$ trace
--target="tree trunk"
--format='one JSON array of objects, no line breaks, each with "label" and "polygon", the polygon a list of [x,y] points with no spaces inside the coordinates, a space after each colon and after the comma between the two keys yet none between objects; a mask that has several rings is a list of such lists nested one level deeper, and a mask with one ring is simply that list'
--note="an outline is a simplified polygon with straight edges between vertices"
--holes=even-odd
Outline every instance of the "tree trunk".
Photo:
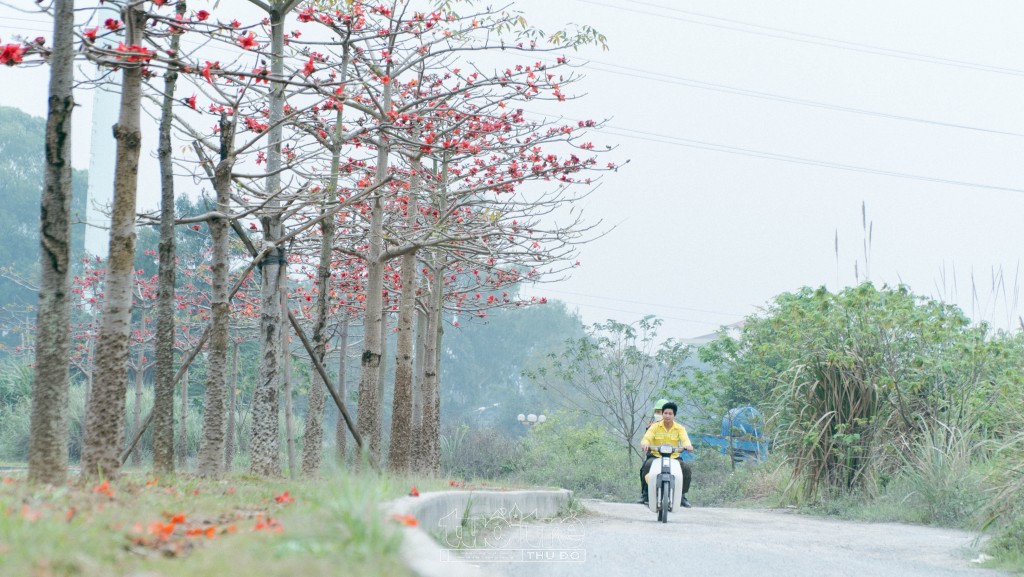
[{"label": "tree trunk", "polygon": [[[382,447],[380,380],[380,371],[382,352],[381,328],[382,322],[384,261],[382,261],[383,245],[384,188],[372,197],[369,237],[369,248],[367,256],[367,275],[364,324],[364,350],[361,356],[361,368],[358,404],[358,430],[364,442],[364,456],[374,468],[378,462]],[[389,143],[383,131],[379,136],[375,181],[378,185],[386,180],[388,171]],[[382,102],[385,115],[391,110],[391,84],[387,83],[383,89]]]},{"label": "tree trunk", "polygon": [[[417,308],[415,367],[415,375],[413,386],[412,415],[411,413],[413,437],[410,443],[416,449],[410,460],[410,467],[414,470],[419,470],[421,466],[418,449],[421,445],[423,416],[423,386],[426,368],[425,337],[429,328],[428,317],[425,310]],[[421,283],[421,294],[429,298],[429,287],[424,276]]]},{"label": "tree trunk", "polygon": [[[338,348],[339,352],[339,367],[337,383],[338,393],[342,400],[346,399],[347,359],[350,319],[350,313],[346,310],[343,316]],[[336,449],[336,458],[339,463],[344,463],[346,459],[348,430],[343,417],[339,409],[337,417],[335,433]]]},{"label": "tree trunk", "polygon": [[[140,430],[142,423],[142,408],[144,379],[145,355],[145,346],[143,342],[140,342],[136,360],[135,375],[135,395],[133,407],[133,424],[132,429],[133,433]],[[141,454],[141,450],[132,452],[132,464],[136,467],[141,467],[142,463]],[[141,314],[141,334],[145,336],[146,324],[145,313]]]},{"label": "tree trunk", "polygon": [[189,402],[189,372],[186,370],[183,374],[181,381],[180,416],[179,442],[178,459],[178,469],[182,470],[186,467],[187,459],[187,418]]},{"label": "tree trunk", "polygon": [[[97,347],[97,375],[89,405],[81,468],[83,479],[117,478],[121,465],[120,455],[124,439],[124,420],[131,318],[135,247],[135,221],[138,166],[142,139],[140,124],[142,64],[125,62],[123,68],[119,119],[113,130],[117,143],[108,266],[105,285],[105,298]],[[125,45],[142,45],[145,22],[144,14],[130,4],[125,9]]]},{"label": "tree trunk", "polygon": [[[84,397],[84,406],[88,407],[90,402],[94,379],[95,367],[95,354],[96,348],[95,339],[95,335],[90,335],[89,345],[88,343],[89,356],[86,365],[87,369],[86,373],[86,377]],[[95,316],[93,316],[93,324],[95,327]]]},{"label": "tree trunk", "polygon": [[224,459],[225,399],[229,327],[230,319],[228,274],[229,270],[229,226],[231,179],[234,161],[233,148],[234,123],[222,114],[220,122],[220,160],[214,172],[214,188],[216,192],[216,216],[208,221],[212,243],[211,278],[211,317],[207,372],[204,400],[203,427],[198,457],[197,472],[199,476],[218,479],[222,476]]},{"label": "tree trunk", "polygon": [[[285,327],[282,332],[283,379],[284,383],[283,394],[284,402],[286,444],[289,478],[293,479],[297,478],[298,466],[296,455],[294,424],[294,417],[292,401],[293,382],[292,377],[292,355],[289,340],[289,331]],[[282,287],[281,295],[282,303],[282,310],[288,310],[287,289]]]},{"label": "tree trunk", "polygon": [[[429,270],[431,281],[431,290],[427,304],[428,328],[425,342],[423,393],[423,411],[420,444],[421,473],[440,475],[440,385],[439,381],[444,295],[444,255],[436,249],[432,254]],[[441,185],[433,191],[433,204],[439,215],[447,212],[446,184],[448,180],[448,162],[446,157],[442,161],[439,181]]]},{"label": "tree trunk", "polygon": [[40,267],[40,283],[35,350],[35,377],[33,388],[29,448],[29,481],[60,486],[66,481],[68,457],[68,432],[69,376],[68,372],[70,308],[70,255],[72,182],[71,149],[71,123],[73,107],[74,13],[74,0],[55,0],[53,51],[50,57],[50,72],[45,150],[46,167],[41,202],[40,237],[41,254]]},{"label": "tree trunk", "polygon": [[[326,355],[327,338],[326,330],[330,305],[330,294],[331,266],[335,229],[335,216],[323,220],[321,224],[321,247],[316,279],[317,294],[316,311],[313,334],[314,353],[322,365]],[[312,383],[309,390],[307,411],[305,419],[302,470],[303,476],[314,476],[318,474],[322,460],[323,430],[323,420],[325,397],[325,385],[319,374],[314,371]],[[336,115],[329,185],[324,192],[322,212],[326,211],[329,202],[337,202],[337,190],[340,171],[341,151],[340,141],[344,132],[342,121],[342,110],[337,110]],[[342,87],[347,77],[348,50],[346,45],[341,74]]]},{"label": "tree trunk", "polygon": [[[286,278],[286,260],[284,246],[276,246],[274,250],[262,263],[260,341],[261,350],[260,373],[252,399],[252,423],[250,449],[251,458],[250,473],[263,476],[277,476],[281,475],[279,427],[280,354],[283,322],[280,292]],[[283,13],[275,9],[270,11],[271,33],[271,67],[272,89],[268,104],[270,130],[268,134],[266,196],[276,195],[280,188],[282,133],[281,121],[284,115],[284,84],[281,80],[284,76],[283,54],[284,48]],[[265,214],[261,218],[265,244],[275,244],[284,236],[280,201],[269,201]]]},{"label": "tree trunk", "polygon": [[[153,462],[155,472],[162,475],[174,474],[174,430],[173,407],[174,387],[175,293],[176,271],[175,265],[176,251],[175,224],[175,199],[171,134],[175,86],[178,74],[177,61],[172,61],[166,74],[159,132],[158,152],[161,184],[161,216],[159,249],[159,281],[157,303],[157,324],[155,338],[155,371],[153,418]],[[171,36],[171,49],[174,54],[178,53],[181,35],[176,34]],[[177,2],[176,14],[183,16],[186,10],[186,2]]]},{"label": "tree trunk", "polygon": [[[395,376],[392,407],[388,470],[397,473],[405,472],[412,469],[413,441],[413,420],[410,414],[413,408],[413,363],[414,321],[416,313],[416,251],[410,251],[402,256],[400,274],[400,291],[398,330],[395,361]],[[418,175],[421,169],[418,157],[412,161],[412,174],[410,182],[406,221],[406,225],[410,233],[415,229],[419,213],[417,198],[419,183]]]},{"label": "tree trunk", "polygon": [[435,253],[430,272],[434,280],[432,286],[427,313],[430,320],[425,341],[425,347],[423,393],[423,410],[419,457],[421,468],[419,472],[429,474],[440,474],[440,412],[438,364],[441,329],[443,293],[443,269],[440,262],[443,257]]},{"label": "tree trunk", "polygon": [[383,409],[386,396],[386,383],[389,325],[389,318],[390,314],[387,310],[387,305],[385,300],[385,308],[382,312],[382,318],[380,326],[380,339],[381,343],[380,350],[381,361],[378,370],[378,399],[380,399],[380,407],[378,411],[378,418],[383,419]]},{"label": "tree trunk", "polygon": [[229,405],[225,446],[225,459],[224,470],[229,473],[232,469],[234,454],[234,445],[236,421],[237,401],[238,352],[240,343],[236,340],[233,344],[231,384],[228,393],[229,396],[228,401]]}]

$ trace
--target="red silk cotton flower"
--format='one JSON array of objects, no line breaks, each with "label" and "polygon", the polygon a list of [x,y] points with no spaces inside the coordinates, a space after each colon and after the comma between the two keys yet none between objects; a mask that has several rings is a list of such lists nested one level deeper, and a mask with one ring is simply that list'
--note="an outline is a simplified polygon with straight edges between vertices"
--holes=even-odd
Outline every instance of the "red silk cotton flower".
[{"label": "red silk cotton flower", "polygon": [[0,64],[4,64],[9,66],[13,66],[21,62],[24,52],[23,46],[19,44],[8,44],[0,46]]}]

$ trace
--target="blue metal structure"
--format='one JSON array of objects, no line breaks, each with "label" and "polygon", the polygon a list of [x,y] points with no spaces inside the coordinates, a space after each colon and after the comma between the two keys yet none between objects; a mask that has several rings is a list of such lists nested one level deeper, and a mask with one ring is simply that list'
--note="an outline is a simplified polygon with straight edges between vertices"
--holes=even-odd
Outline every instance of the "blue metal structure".
[{"label": "blue metal structure", "polygon": [[748,406],[729,410],[722,420],[721,435],[699,434],[693,436],[694,444],[700,444],[718,449],[724,456],[731,453],[734,462],[752,461],[756,463],[766,459],[770,443],[763,435],[763,429],[764,419],[761,413],[753,407]]}]

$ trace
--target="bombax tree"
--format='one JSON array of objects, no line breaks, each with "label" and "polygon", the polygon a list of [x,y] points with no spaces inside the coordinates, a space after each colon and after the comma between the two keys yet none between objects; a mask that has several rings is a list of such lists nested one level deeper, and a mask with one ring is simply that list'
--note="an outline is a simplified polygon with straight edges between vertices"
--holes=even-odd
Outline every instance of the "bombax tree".
[{"label": "bombax tree", "polygon": [[[352,60],[346,83],[360,88],[325,93],[327,107],[353,109],[359,114],[348,122],[373,122],[382,129],[359,137],[359,142],[377,153],[366,165],[361,187],[374,183],[381,189],[354,212],[366,221],[361,234],[340,249],[366,260],[364,343],[359,400],[359,426],[372,461],[381,453],[382,423],[380,370],[386,270],[390,261],[402,261],[388,281],[399,293],[399,343],[395,406],[411,406],[412,349],[411,329],[419,284],[417,257],[423,250],[439,256],[448,251],[491,253],[493,265],[503,261],[500,245],[513,234],[502,235],[497,225],[523,211],[511,199],[518,185],[528,180],[569,179],[566,175],[595,167],[595,161],[587,158],[563,162],[550,152],[537,164],[527,159],[554,141],[569,142],[583,126],[549,131],[543,123],[526,121],[521,110],[503,110],[516,102],[545,97],[557,100],[564,96],[557,82],[571,82],[571,71],[558,75],[538,64],[508,63],[490,73],[462,69],[463,55],[506,49],[507,60],[541,48],[526,38],[534,34],[516,14],[485,9],[454,13],[450,3],[429,4],[431,11],[419,11],[416,3],[365,4],[355,1],[344,9],[319,10],[312,5],[299,12],[299,21],[320,22],[335,30],[341,21],[377,32],[359,39],[330,60]],[[442,268],[427,272],[436,280],[419,301],[439,319],[443,296],[446,285]],[[602,39],[590,29],[574,34],[562,33],[558,38],[569,47]],[[436,398],[436,370],[430,370],[425,382],[426,397]],[[520,241],[533,249],[533,257],[546,254],[541,237]],[[393,447],[392,459],[399,469],[406,468],[407,458]],[[436,346],[427,348],[425,367],[436,366]],[[487,170],[466,168],[466,174],[460,172],[463,163],[491,164]],[[570,202],[571,196],[552,192],[552,202]],[[392,439],[409,438],[409,431],[392,429]],[[324,55],[312,54],[308,64],[315,69]],[[421,334],[438,334],[438,322]],[[560,230],[578,232],[571,225]],[[564,59],[551,66],[564,67]],[[423,421],[437,424],[434,417]]]},{"label": "bombax tree", "polygon": [[[240,282],[229,282],[233,265],[242,265],[228,253],[229,229],[234,231],[252,257],[237,278],[256,272],[260,280],[261,372],[252,400],[251,471],[261,475],[279,475],[279,364],[285,315],[326,385],[329,379],[323,365],[332,311],[363,317],[364,350],[359,400],[359,425],[373,461],[383,452],[381,355],[385,308],[400,315],[396,407],[414,405],[413,322],[418,310],[424,408],[425,469],[436,471],[439,429],[438,359],[444,309],[484,314],[488,307],[522,304],[497,292],[525,278],[535,281],[566,269],[587,228],[580,220],[552,221],[559,208],[581,197],[572,190],[591,181],[579,174],[599,166],[583,134],[597,127],[592,121],[564,125],[531,118],[520,104],[539,100],[564,101],[575,74],[563,56],[541,54],[605,40],[589,27],[546,36],[528,27],[520,14],[458,2],[308,3],[252,0],[267,15],[232,14],[218,5],[194,11],[177,2],[113,0],[90,8],[89,23],[77,29],[78,55],[96,64],[97,76],[120,81],[122,99],[118,123],[114,213],[95,355],[96,367],[83,462],[85,476],[116,477],[123,458],[136,216],[137,169],[143,149],[140,111],[147,97],[161,108],[160,154],[164,193],[158,398],[154,421],[171,428],[173,383],[209,341],[199,473],[215,477],[221,474],[229,303]],[[207,302],[210,327],[193,326],[193,346],[172,376],[173,224],[209,228],[211,244]],[[316,264],[315,311],[302,311],[312,322],[313,342],[305,337],[306,328],[286,306],[290,263]],[[213,190],[207,212],[173,222],[173,168],[185,168]],[[320,445],[321,395],[312,395],[305,470],[315,473]],[[30,56],[51,56],[45,41],[3,46],[3,64],[18,64]],[[331,280],[332,266],[345,258],[357,258],[349,288]],[[157,440],[158,469],[173,469],[171,438],[164,429]],[[392,451],[399,470],[414,466],[408,453]],[[485,54],[494,65],[470,64],[468,56]],[[392,437],[415,436],[395,421]]]}]

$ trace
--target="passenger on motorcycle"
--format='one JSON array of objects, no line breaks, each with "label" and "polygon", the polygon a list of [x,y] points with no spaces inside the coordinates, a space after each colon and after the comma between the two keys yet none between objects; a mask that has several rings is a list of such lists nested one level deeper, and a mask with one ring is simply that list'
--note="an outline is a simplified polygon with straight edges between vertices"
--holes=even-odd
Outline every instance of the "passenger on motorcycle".
[{"label": "passenger on motorcycle", "polygon": [[[648,429],[657,423],[662,421],[662,407],[670,401],[666,399],[660,399],[654,404],[653,415],[647,426]],[[647,494],[647,484],[642,464],[640,476],[641,498],[641,504],[643,501],[643,496]],[[644,454],[645,459],[650,456],[650,452]]]},{"label": "passenger on motorcycle", "polygon": [[[641,469],[641,475],[642,493],[640,503],[648,504],[648,486],[646,480],[646,476],[654,459],[661,456],[656,450],[650,448],[665,444],[680,447],[687,451],[694,451],[685,428],[679,423],[674,421],[678,408],[674,402],[665,402],[662,407],[662,420],[651,425],[645,434],[641,442],[641,450],[647,457]],[[683,507],[691,507],[686,497],[691,481],[691,467],[680,459],[680,453],[673,453],[671,457],[679,460],[683,474],[682,496],[680,502]]]},{"label": "passenger on motorcycle", "polygon": [[669,402],[667,399],[660,399],[655,403],[653,412],[653,416],[651,420],[648,424],[647,428],[662,420],[662,409],[665,404]]}]

